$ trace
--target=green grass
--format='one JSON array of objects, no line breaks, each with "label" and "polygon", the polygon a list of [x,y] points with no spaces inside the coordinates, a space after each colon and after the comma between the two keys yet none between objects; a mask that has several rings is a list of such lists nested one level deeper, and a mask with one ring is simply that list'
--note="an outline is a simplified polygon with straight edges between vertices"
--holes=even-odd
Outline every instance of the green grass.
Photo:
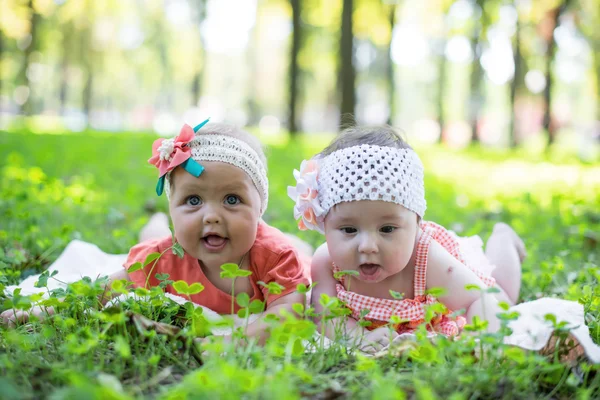
[{"label": "green grass", "polygon": [[[417,348],[397,357],[389,356],[376,360],[353,356],[341,343],[305,356],[294,344],[296,340],[310,337],[315,327],[308,321],[291,319],[275,324],[272,341],[265,347],[240,346],[221,357],[222,349],[215,345],[198,362],[187,335],[174,339],[139,328],[125,309],[168,323],[177,323],[185,333],[193,331],[197,315],[170,305],[156,292],[146,301],[128,301],[115,308],[101,311],[95,301],[100,286],[85,282],[70,289],[65,307],[50,322],[36,322],[11,330],[0,329],[0,392],[4,398],[164,398],[338,398],[494,398],[595,398],[600,394],[598,368],[582,363],[574,367],[558,362],[556,353],[544,356],[498,346],[498,336],[484,335],[484,357],[474,358],[477,345],[470,336],[455,342],[442,340],[434,346],[421,338]],[[480,234],[485,241],[496,221],[512,224],[528,245],[529,256],[524,265],[522,301],[550,295],[583,302],[593,339],[600,342],[600,245],[600,166],[581,164],[571,160],[557,165],[542,157],[532,159],[523,154],[475,149],[453,153],[437,147],[417,148],[426,168],[427,218],[465,235]],[[70,240],[77,238],[95,243],[106,252],[124,253],[136,243],[137,233],[154,209],[166,211],[166,199],[155,197],[156,170],[146,162],[154,136],[139,134],[85,134],[51,135],[24,133],[0,133],[0,278],[0,285],[14,284],[27,275],[39,273],[55,259]],[[275,144],[269,148],[270,204],[264,219],[282,230],[295,233],[315,246],[323,239],[315,232],[298,232],[292,217],[292,203],[284,193],[292,182],[291,171],[326,143],[310,139]]]}]

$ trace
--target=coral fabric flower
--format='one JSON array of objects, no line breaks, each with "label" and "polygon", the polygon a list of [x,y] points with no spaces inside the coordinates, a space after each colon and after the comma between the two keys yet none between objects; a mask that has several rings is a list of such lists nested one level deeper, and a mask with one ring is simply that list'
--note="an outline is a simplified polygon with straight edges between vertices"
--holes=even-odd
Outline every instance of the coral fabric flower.
[{"label": "coral fabric flower", "polygon": [[324,211],[321,207],[318,197],[318,163],[314,160],[305,160],[301,162],[300,171],[294,170],[294,176],[297,182],[296,187],[288,186],[288,196],[297,203],[294,208],[294,215],[295,219],[301,218],[297,226],[302,230],[312,229],[324,233]]},{"label": "coral fabric flower", "polygon": [[160,178],[180,165],[191,157],[191,148],[186,145],[193,139],[195,135],[191,126],[185,124],[182,128],[179,135],[171,139],[165,139],[163,138],[155,140],[152,147],[152,157],[147,161],[151,164],[155,165],[159,170],[159,176]]}]

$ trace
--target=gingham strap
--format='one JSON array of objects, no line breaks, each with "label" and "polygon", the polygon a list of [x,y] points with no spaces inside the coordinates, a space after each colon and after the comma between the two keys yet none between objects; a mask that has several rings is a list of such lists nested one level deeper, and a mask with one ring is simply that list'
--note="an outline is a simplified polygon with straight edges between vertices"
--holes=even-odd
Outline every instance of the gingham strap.
[{"label": "gingham strap", "polygon": [[[481,270],[478,265],[475,265],[467,259],[466,259],[461,250],[461,246],[457,240],[456,237],[443,227],[431,221],[422,221],[421,225],[421,229],[429,235],[457,260],[466,266],[477,275],[487,287],[493,287],[496,283],[495,279],[490,275]],[[427,253],[425,253],[425,266],[427,261]],[[427,251],[429,248],[429,243],[427,246]]]},{"label": "gingham strap", "polygon": [[433,238],[429,230],[428,226],[424,226],[416,248],[416,256],[414,278],[414,296],[421,296],[425,294],[426,288],[426,277],[429,248]]}]

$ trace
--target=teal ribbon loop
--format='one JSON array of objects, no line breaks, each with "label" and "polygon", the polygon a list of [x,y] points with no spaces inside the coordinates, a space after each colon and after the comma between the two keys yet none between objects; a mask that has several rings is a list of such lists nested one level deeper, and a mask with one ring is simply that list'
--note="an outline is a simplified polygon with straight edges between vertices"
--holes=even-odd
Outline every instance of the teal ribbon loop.
[{"label": "teal ribbon loop", "polygon": [[207,118],[207,119],[199,124],[195,127],[193,128],[194,132],[195,133],[205,125],[209,122],[210,118]]},{"label": "teal ribbon loop", "polygon": [[166,174],[160,177],[159,177],[156,188],[156,192],[158,196],[161,196],[164,190],[165,178]]},{"label": "teal ribbon loop", "polygon": [[195,177],[199,177],[204,170],[204,167],[193,159],[189,158],[180,165],[188,172]]}]

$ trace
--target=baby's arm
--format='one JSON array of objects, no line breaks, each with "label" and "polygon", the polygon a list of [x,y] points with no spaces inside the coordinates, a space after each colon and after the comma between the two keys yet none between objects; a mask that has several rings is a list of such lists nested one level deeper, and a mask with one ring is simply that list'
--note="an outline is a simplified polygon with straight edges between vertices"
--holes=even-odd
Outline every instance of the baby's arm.
[{"label": "baby's arm", "polygon": [[[297,292],[297,285],[302,284],[308,286],[309,280],[305,271],[305,261],[300,257],[295,249],[284,242],[281,251],[274,251],[270,248],[263,252],[257,252],[253,262],[257,262],[256,280],[268,284],[273,283],[279,285],[282,290],[279,294],[271,293],[268,287],[262,288],[263,295],[267,300],[266,310],[254,321],[248,325],[244,336],[256,338],[260,344],[264,344],[270,334],[269,329],[272,325],[266,318],[270,313],[277,317],[284,315],[296,315],[292,305],[297,303],[305,306],[305,294]],[[232,337],[224,337],[226,342]]]},{"label": "baby's arm", "polygon": [[475,315],[488,321],[488,331],[495,332],[501,327],[496,314],[502,311],[494,294],[475,290],[466,290],[465,285],[475,285],[484,290],[488,287],[481,281],[473,271],[452,256],[444,247],[432,240],[428,258],[426,284],[427,288],[440,287],[446,289],[447,293],[438,299],[451,310],[467,309],[466,316],[469,323]]},{"label": "baby's arm", "polygon": [[120,293],[116,293],[116,294],[111,291],[111,286],[114,281],[121,280],[125,280],[130,282],[131,280],[126,270],[122,269],[117,272],[112,274],[108,278],[107,284],[105,285],[104,292],[99,299],[102,305],[105,305],[107,302],[120,295]]},{"label": "baby's arm", "polygon": [[[312,290],[311,302],[317,314],[320,315],[324,310],[320,303],[321,294],[325,294],[330,297],[337,297],[336,286],[337,282],[333,276],[332,263],[326,243],[323,243],[316,251],[312,258],[311,271],[312,280],[315,284]],[[315,321],[318,327],[319,331],[324,331],[326,336],[332,340],[335,336],[335,326],[339,326],[342,319],[334,319],[326,321],[322,320],[319,315]],[[351,317],[345,319],[345,329],[347,334],[354,337],[365,333],[365,329],[358,325],[355,319]]]},{"label": "baby's arm", "polygon": [[[0,314],[2,324],[13,327],[18,323],[26,323],[32,316],[42,320],[48,316],[53,315],[55,311],[53,307],[47,307],[35,306],[28,310],[18,310],[12,309],[6,310]],[[127,272],[123,269],[109,276],[104,292],[100,297],[99,300],[104,306],[113,296],[110,291],[110,286],[113,281],[125,279],[129,280]],[[62,301],[65,299],[61,299],[58,301]]]},{"label": "baby's arm", "polygon": [[296,303],[304,303],[304,295],[297,292],[293,292],[277,299],[271,302],[266,309],[266,311],[256,320],[248,325],[246,333],[247,337],[257,337],[260,345],[264,344],[269,335],[268,330],[271,325],[267,322],[265,320],[266,315],[273,314],[279,316],[283,310],[290,314],[296,314],[293,310],[292,305]]}]

